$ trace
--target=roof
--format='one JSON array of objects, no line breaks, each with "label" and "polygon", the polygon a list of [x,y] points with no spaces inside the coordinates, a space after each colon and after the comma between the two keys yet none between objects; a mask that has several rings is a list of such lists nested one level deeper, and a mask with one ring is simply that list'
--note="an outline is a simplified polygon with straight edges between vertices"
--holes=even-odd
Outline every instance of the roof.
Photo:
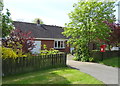
[{"label": "roof", "polygon": [[14,21],[14,23],[13,23],[16,29],[19,29],[23,31],[27,32],[31,31],[32,32],[32,36],[36,38],[53,38],[62,39],[66,39],[65,35],[64,37],[62,33],[64,31],[62,27],[58,26],[47,25],[43,24],[39,25],[32,23],[22,22],[18,21]]}]

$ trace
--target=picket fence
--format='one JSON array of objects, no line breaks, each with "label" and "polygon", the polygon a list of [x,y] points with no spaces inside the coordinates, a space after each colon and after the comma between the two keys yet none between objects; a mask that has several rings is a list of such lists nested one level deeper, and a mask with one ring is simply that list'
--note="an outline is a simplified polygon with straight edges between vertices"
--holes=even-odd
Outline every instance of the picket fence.
[{"label": "picket fence", "polygon": [[16,74],[28,72],[33,71],[47,69],[57,67],[61,67],[66,66],[66,54],[64,53],[60,54],[46,55],[37,56],[25,57],[20,57],[16,59],[12,59],[8,58],[9,59],[3,59],[2,62],[2,72],[3,76],[11,75],[12,74]]}]

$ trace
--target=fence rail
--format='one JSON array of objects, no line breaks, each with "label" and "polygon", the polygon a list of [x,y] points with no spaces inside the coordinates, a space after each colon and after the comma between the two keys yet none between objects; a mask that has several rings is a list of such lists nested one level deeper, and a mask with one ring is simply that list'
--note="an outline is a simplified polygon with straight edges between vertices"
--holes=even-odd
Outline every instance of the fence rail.
[{"label": "fence rail", "polygon": [[116,57],[120,57],[120,51],[108,51],[104,52],[96,51],[92,51],[91,53],[91,57],[92,57],[96,60],[94,61],[99,61],[104,59],[107,58]]},{"label": "fence rail", "polygon": [[27,72],[31,71],[40,70],[44,69],[49,68],[59,67],[66,66],[66,54],[55,54],[53,55],[46,55],[38,56],[24,57],[20,57],[16,59],[12,59],[8,58],[4,60],[2,60],[2,72],[4,76],[14,74]]}]

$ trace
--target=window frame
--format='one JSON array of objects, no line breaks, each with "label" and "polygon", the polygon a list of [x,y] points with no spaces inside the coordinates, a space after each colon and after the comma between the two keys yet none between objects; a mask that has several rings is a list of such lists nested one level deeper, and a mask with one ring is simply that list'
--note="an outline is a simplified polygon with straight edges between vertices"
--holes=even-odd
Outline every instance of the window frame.
[{"label": "window frame", "polygon": [[[65,41],[63,40],[54,40],[54,48],[57,49],[64,49],[65,47]],[[58,42],[60,42],[60,47],[58,47]],[[62,46],[61,48],[61,43],[63,43]],[[57,42],[57,47],[55,46],[56,44]]]}]

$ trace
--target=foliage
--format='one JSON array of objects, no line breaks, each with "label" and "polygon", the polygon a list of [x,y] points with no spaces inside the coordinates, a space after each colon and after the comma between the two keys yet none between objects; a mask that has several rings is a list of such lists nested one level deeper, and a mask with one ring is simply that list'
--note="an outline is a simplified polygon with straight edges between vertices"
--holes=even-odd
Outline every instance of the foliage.
[{"label": "foliage", "polygon": [[18,29],[13,30],[10,34],[10,36],[4,39],[2,39],[3,45],[4,47],[11,48],[16,51],[18,50],[22,52],[24,53],[22,54],[28,53],[33,49],[35,45],[34,44],[34,39],[31,35],[30,37],[31,32],[24,32]]},{"label": "foliage", "polygon": [[[90,57],[91,59],[94,58],[93,61],[94,62],[98,62],[107,58],[109,58],[114,57],[112,58],[120,56],[120,51],[110,51],[102,52],[93,50],[92,52],[91,50],[91,54]],[[90,58],[89,60],[90,62]]]},{"label": "foliage", "polygon": [[44,43],[43,48],[45,50],[40,50],[40,55],[46,55],[55,54],[59,53],[59,50],[54,50],[56,49],[51,48],[48,50],[47,51],[47,47]]},{"label": "foliage", "polygon": [[8,36],[13,29],[13,23],[12,25],[13,22],[10,17],[11,14],[10,13],[8,9],[7,10],[6,14],[2,13],[2,37],[4,37]]},{"label": "foliage", "polygon": [[92,57],[90,57],[89,60],[90,62],[94,62],[96,60]]},{"label": "foliage", "polygon": [[[3,5],[3,1],[0,0],[0,16],[2,16]],[[2,27],[2,17],[0,17],[0,27],[1,29]],[[2,32],[0,28],[0,38],[1,36],[2,38]]]},{"label": "foliage", "polygon": [[104,40],[100,39],[100,41],[106,43],[108,46],[109,44],[109,51],[110,49],[110,45],[117,46],[119,45],[120,41],[120,23],[111,23],[107,21],[104,21],[105,25],[106,23],[112,31],[112,32],[108,34],[111,36],[106,38],[109,40]]},{"label": "foliage", "polygon": [[[2,57],[3,59],[10,58],[14,58],[14,59],[18,57],[19,56],[15,53],[17,52],[15,52],[10,48],[4,48],[3,46],[2,51]],[[0,46],[0,48],[1,48],[1,47]]]},{"label": "foliage", "polygon": [[0,48],[2,51],[2,57],[3,59],[10,58],[16,59],[18,57],[27,57],[27,55],[23,55],[21,51],[17,52],[10,48],[0,47]]},{"label": "foliage", "polygon": [[109,36],[110,29],[108,29],[108,27],[105,23],[101,22],[107,20],[111,22],[112,22],[116,19],[114,19],[115,15],[112,13],[116,10],[113,10],[114,6],[114,2],[100,2],[96,0],[96,2],[93,2],[89,1],[85,2],[80,0],[78,3],[73,5],[74,9],[75,10],[70,13],[69,14],[70,22],[66,24],[66,28],[65,26],[63,34],[68,37],[70,37],[69,41],[67,42],[71,43],[72,46],[75,47],[76,51],[76,58],[77,56],[78,60],[85,61],[89,61],[90,53],[89,47],[89,43],[95,41],[99,39],[103,39],[106,40],[105,38]]},{"label": "foliage", "polygon": [[44,43],[43,48],[45,51],[47,48],[47,47]]},{"label": "foliage", "polygon": [[1,7],[0,11],[4,10],[3,9],[3,0],[0,0],[0,9]]},{"label": "foliage", "polygon": [[36,23],[37,23],[38,20],[40,20],[40,24],[44,24],[45,23],[41,20],[43,19],[37,18],[36,18],[31,22]]},{"label": "foliage", "polygon": [[59,50],[54,50],[56,49],[51,48],[48,53],[49,54],[55,54],[59,53]]}]

